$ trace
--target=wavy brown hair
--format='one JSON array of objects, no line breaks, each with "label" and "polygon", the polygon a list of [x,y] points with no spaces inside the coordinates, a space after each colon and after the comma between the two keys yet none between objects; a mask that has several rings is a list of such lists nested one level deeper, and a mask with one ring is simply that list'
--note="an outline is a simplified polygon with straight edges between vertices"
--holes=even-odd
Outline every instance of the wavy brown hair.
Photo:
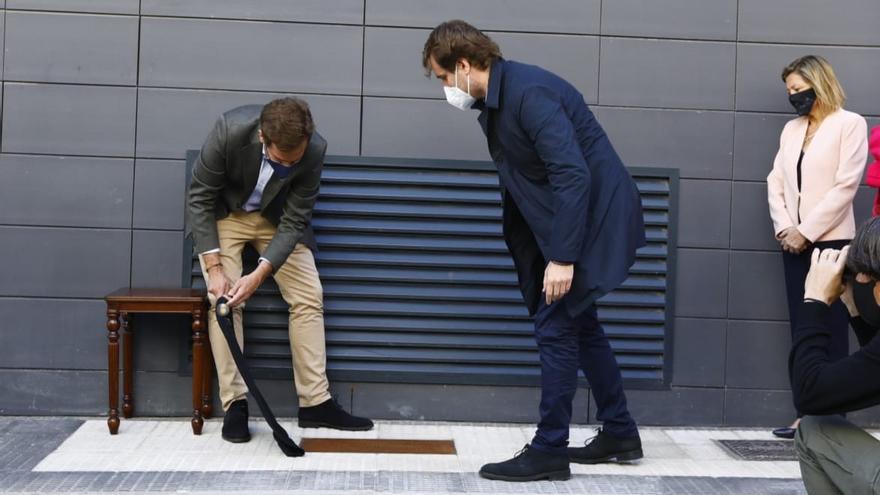
[{"label": "wavy brown hair", "polygon": [[293,150],[299,146],[314,133],[315,127],[308,103],[298,98],[286,97],[273,100],[263,107],[260,117],[260,127],[265,145],[269,148],[273,143],[279,150],[286,151]]},{"label": "wavy brown hair", "polygon": [[454,71],[457,61],[463,58],[478,69],[483,70],[489,68],[494,61],[502,57],[500,48],[491,38],[473,26],[462,20],[450,20],[439,25],[433,29],[425,43],[422,55],[422,63],[427,75],[431,74],[431,59],[433,58],[439,66],[448,71]]}]

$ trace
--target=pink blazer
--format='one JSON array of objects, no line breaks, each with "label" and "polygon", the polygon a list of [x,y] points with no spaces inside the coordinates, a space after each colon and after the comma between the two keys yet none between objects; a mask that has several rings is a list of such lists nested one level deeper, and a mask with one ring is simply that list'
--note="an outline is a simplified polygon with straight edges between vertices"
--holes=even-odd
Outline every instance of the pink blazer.
[{"label": "pink blazer", "polygon": [[777,234],[790,226],[795,226],[810,242],[852,239],[855,233],[855,224],[852,203],[862,177],[867,157],[867,125],[864,118],[855,113],[840,109],[827,116],[820,126],[807,149],[802,162],[802,186],[799,194],[797,182],[797,163],[807,129],[808,121],[806,117],[798,117],[787,122],[781,134],[779,150],[775,158],[772,170],[767,178],[769,211]]}]

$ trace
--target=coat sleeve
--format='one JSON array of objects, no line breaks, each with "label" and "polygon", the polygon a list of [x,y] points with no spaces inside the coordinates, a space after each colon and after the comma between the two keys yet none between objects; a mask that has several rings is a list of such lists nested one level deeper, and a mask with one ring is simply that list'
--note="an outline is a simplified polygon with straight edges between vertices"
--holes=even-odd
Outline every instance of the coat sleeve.
[{"label": "coat sleeve", "polygon": [[325,143],[317,153],[317,162],[311,171],[297,180],[288,193],[276,233],[262,255],[272,264],[273,273],[279,269],[284,263],[302,237],[306,229],[310,224],[313,211],[317,199],[326,148]]},{"label": "coat sleeve", "polygon": [[836,175],[834,185],[823,198],[802,221],[798,228],[802,235],[813,243],[846,216],[851,206],[861,180],[867,158],[867,125],[865,119],[859,116],[845,123],[843,128]]},{"label": "coat sleeve", "polygon": [[767,178],[767,182],[768,202],[770,214],[774,228],[774,234],[776,235],[793,225],[791,218],[786,208],[784,194],[784,170],[782,160],[784,146],[785,130],[784,128],[780,136],[780,146],[773,163],[773,167]]},{"label": "coat sleeve", "polygon": [[880,401],[880,380],[875,379],[880,372],[880,339],[873,338],[852,355],[833,362],[829,356],[829,344],[832,336],[828,324],[830,309],[826,304],[815,302],[805,302],[800,304],[789,360],[789,365],[793,401],[797,409],[806,414],[823,415],[854,411],[877,405]]},{"label": "coat sleeve", "polygon": [[201,253],[220,248],[214,211],[218,195],[225,185],[226,171],[226,164],[225,145],[227,137],[227,129],[225,118],[221,116],[205,141],[193,168],[192,177],[188,198],[188,212],[189,212],[195,251]]},{"label": "coat sleeve", "polygon": [[549,260],[564,263],[573,263],[578,260],[585,239],[591,181],[589,170],[572,123],[560,102],[559,95],[545,87],[538,86],[525,89],[518,114],[520,125],[534,144],[536,151],[546,168],[554,199],[553,209],[552,232],[547,255]]}]

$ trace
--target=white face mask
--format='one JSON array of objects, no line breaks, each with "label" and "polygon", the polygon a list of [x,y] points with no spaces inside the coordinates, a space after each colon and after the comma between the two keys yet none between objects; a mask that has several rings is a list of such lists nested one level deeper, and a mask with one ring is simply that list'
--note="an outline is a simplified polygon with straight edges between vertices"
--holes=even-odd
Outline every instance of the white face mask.
[{"label": "white face mask", "polygon": [[447,102],[451,105],[461,110],[469,110],[476,100],[477,99],[470,95],[470,86],[469,75],[467,75],[467,91],[464,91],[458,88],[457,77],[457,67],[456,65],[455,74],[455,85],[451,87],[444,86],[444,90]]}]

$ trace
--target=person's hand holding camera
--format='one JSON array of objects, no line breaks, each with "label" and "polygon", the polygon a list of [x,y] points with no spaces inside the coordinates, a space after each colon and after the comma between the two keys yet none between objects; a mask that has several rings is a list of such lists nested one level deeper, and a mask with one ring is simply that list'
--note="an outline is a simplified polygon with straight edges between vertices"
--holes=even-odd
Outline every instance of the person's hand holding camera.
[{"label": "person's hand holding camera", "polygon": [[847,246],[841,250],[829,249],[822,250],[814,249],[811,258],[811,267],[806,278],[804,300],[815,300],[830,305],[838,299],[846,291],[842,279],[849,247]]}]

